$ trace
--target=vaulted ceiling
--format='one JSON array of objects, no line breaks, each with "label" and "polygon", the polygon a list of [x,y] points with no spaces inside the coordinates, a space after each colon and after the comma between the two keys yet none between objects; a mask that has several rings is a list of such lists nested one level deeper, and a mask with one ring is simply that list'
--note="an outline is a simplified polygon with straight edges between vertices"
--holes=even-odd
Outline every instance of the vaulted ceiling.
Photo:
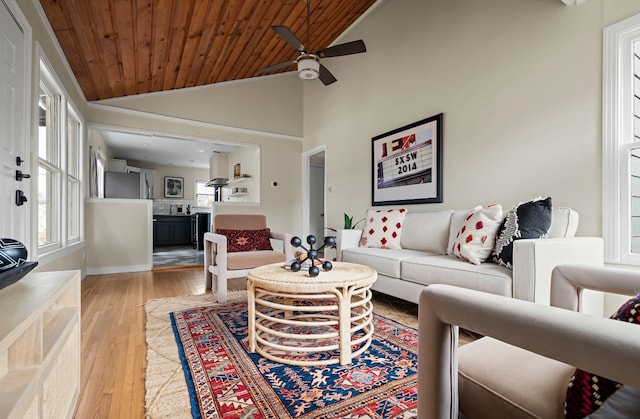
[{"label": "vaulted ceiling", "polygon": [[[310,0],[310,41],[306,42],[307,3],[303,0],[39,0],[85,96],[90,101],[208,84],[261,76],[259,69],[296,58],[299,54],[270,28],[274,25],[288,26],[309,51],[317,51],[327,47],[377,1],[375,0]],[[296,67],[292,65],[275,72],[292,71]]]}]

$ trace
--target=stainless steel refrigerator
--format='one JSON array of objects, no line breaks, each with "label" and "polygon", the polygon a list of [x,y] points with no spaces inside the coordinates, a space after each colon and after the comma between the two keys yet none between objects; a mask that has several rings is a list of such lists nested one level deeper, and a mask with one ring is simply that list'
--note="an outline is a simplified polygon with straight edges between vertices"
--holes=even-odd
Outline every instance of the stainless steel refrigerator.
[{"label": "stainless steel refrigerator", "polygon": [[141,186],[141,182],[140,173],[132,173],[112,172],[106,171],[104,177],[104,194],[105,198],[139,199],[143,197],[143,190]]}]

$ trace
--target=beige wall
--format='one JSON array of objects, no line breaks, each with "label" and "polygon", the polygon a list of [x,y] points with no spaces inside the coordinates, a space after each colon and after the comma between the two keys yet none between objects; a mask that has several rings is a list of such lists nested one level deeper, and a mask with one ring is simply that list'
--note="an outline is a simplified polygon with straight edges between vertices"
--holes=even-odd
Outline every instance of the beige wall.
[{"label": "beige wall", "polygon": [[160,115],[170,115],[188,120],[211,122],[231,127],[240,127],[260,131],[297,136],[302,136],[303,109],[302,104],[302,85],[296,74],[288,74],[263,77],[176,90],[138,95],[95,102],[103,104],[153,113]]},{"label": "beige wall", "polygon": [[[260,160],[260,150],[255,148],[250,148],[246,147],[237,149],[229,154],[229,165],[230,169],[229,184],[224,188],[223,199],[230,201],[251,202],[260,203],[260,189],[259,187],[261,179]],[[247,188],[247,195],[240,197],[229,197],[234,187]],[[235,164],[240,164],[240,175],[250,175],[250,178],[246,178],[234,179]]]},{"label": "beige wall", "polygon": [[104,199],[87,199],[85,209],[87,230],[86,253],[87,274],[96,274],[148,270],[152,269],[152,200]]},{"label": "beige wall", "polygon": [[602,28],[607,25],[640,11],[640,2],[632,0],[590,0],[578,6],[567,7],[558,1],[524,0],[456,0],[406,0],[384,2],[342,40],[364,39],[368,53],[325,61],[339,81],[328,88],[314,82],[304,84],[304,150],[326,143],[328,147],[328,225],[341,225],[343,212],[354,214],[356,219],[371,205],[371,137],[439,113],[444,112],[444,203],[408,206],[410,211],[428,211],[443,208],[471,208],[479,204],[500,203],[506,208],[539,195],[552,197],[555,206],[570,206],[580,213],[579,235],[601,235],[601,186]]},{"label": "beige wall", "polygon": [[101,150],[104,154],[106,159],[109,159],[113,157],[111,151],[107,145],[101,133],[94,129],[89,129],[87,135],[87,139],[88,139],[87,143],[88,147],[94,147]]},{"label": "beige wall", "polygon": [[[241,127],[230,128],[216,123],[211,114],[212,121],[195,122],[177,117],[171,113],[173,109],[172,95],[166,94],[155,98],[153,103],[162,102],[167,107],[166,115],[143,112],[131,112],[120,107],[104,106],[88,106],[88,121],[106,125],[145,129],[160,132],[171,133],[219,142],[233,143],[260,147],[260,185],[261,195],[259,204],[225,204],[218,209],[219,212],[250,213],[266,214],[272,229],[279,231],[299,232],[301,228],[301,213],[300,190],[302,140],[297,137],[252,130]],[[281,186],[277,188],[269,188],[269,180],[278,180]],[[256,95],[260,96],[260,84],[255,84],[254,88]],[[242,104],[230,105],[227,112],[231,112]],[[292,119],[289,124],[294,126],[300,122]],[[215,92],[215,86],[211,86],[212,96]],[[179,96],[184,92],[174,92]],[[206,102],[199,106],[208,106]]]},{"label": "beige wall", "polygon": [[35,271],[46,272],[68,270],[80,270],[83,278],[86,274],[85,265],[85,248],[71,252],[49,263],[41,263],[36,267]]}]

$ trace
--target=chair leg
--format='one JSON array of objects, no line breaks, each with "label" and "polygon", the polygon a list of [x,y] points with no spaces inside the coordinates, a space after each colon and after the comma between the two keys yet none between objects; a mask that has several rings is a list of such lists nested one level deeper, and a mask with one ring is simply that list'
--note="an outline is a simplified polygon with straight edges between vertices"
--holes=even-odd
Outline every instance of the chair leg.
[{"label": "chair leg", "polygon": [[206,282],[205,286],[205,290],[211,290],[212,288],[212,274],[208,269],[208,267],[205,263],[205,282]]},{"label": "chair leg", "polygon": [[219,303],[225,303],[227,300],[227,275],[218,275],[214,277],[216,285],[217,297]]}]

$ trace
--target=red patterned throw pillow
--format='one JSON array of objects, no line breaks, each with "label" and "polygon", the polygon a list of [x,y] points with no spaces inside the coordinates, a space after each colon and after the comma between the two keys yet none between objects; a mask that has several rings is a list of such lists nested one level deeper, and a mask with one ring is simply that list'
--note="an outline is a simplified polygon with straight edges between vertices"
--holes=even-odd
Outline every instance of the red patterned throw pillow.
[{"label": "red patterned throw pillow", "polygon": [[270,241],[270,231],[269,227],[264,229],[254,230],[237,230],[217,229],[216,232],[227,237],[227,252],[237,252],[263,250],[273,250]]},{"label": "red patterned throw pillow", "polygon": [[360,242],[360,247],[392,249],[401,249],[400,242],[402,227],[406,213],[405,209],[397,210],[367,210],[366,222]]},{"label": "red patterned throw pillow", "polygon": [[[604,404],[607,399],[624,385],[601,376],[590,373],[578,368],[571,379],[567,391],[565,405],[565,417],[570,419],[579,418],[583,418],[594,413]],[[623,304],[617,312],[609,318],[640,325],[640,293]],[[630,417],[621,412],[618,412],[611,417]],[[635,405],[637,405],[640,401],[635,400]]]},{"label": "red patterned throw pillow", "polygon": [[494,246],[495,240],[502,218],[503,213],[501,205],[496,204],[485,207],[479,206],[473,209],[466,218],[460,230],[457,232],[456,239],[453,245],[452,253],[457,257],[477,265],[483,262],[490,256]]}]

